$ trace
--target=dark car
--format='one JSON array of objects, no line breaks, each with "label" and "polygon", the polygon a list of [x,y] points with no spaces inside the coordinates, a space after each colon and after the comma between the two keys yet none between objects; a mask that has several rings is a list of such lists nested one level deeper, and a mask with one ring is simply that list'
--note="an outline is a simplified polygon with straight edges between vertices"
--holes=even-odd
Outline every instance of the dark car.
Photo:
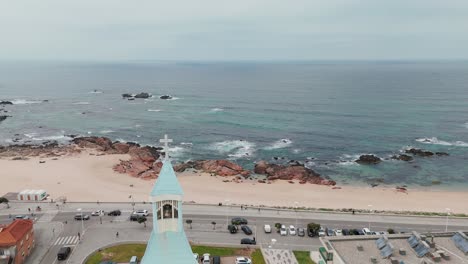
[{"label": "dark car", "polygon": [[256,241],[257,240],[248,238],[245,238],[241,239],[241,244],[243,244],[256,245]]},{"label": "dark car", "polygon": [[89,220],[90,218],[90,216],[88,215],[80,214],[76,214],[74,217],[75,220]]},{"label": "dark car", "polygon": [[251,235],[252,234],[252,230],[246,225],[243,225],[241,228],[243,232],[247,235]]},{"label": "dark car", "polygon": [[310,237],[315,237],[316,235],[316,233],[311,229],[307,229],[307,235]]},{"label": "dark car", "polygon": [[110,216],[120,216],[121,215],[121,211],[119,210],[115,210],[110,212],[107,214]]},{"label": "dark car", "polygon": [[356,230],[359,236],[360,235],[365,235],[365,234],[362,230],[358,229]]},{"label": "dark car", "polygon": [[231,223],[235,225],[244,225],[248,224],[248,222],[245,218],[235,217],[236,218],[232,218]]},{"label": "dark car", "polygon": [[212,260],[212,264],[221,264],[221,258],[218,256],[213,256]]},{"label": "dark car", "polygon": [[238,229],[237,228],[235,225],[228,225],[228,229],[231,234],[233,234],[237,233]]},{"label": "dark car", "polygon": [[350,231],[347,229],[342,229],[342,233],[345,237],[346,236],[352,235]]},{"label": "dark car", "polygon": [[334,230],[332,229],[328,229],[327,227],[326,232],[327,236],[335,236]]},{"label": "dark car", "polygon": [[60,248],[57,254],[57,259],[59,260],[63,260],[67,259],[71,251],[71,248],[69,247],[64,247]]},{"label": "dark car", "polygon": [[305,232],[304,228],[298,228],[297,231],[298,236],[303,237],[305,236]]},{"label": "dark car", "polygon": [[130,217],[130,221],[137,221],[141,218],[145,218],[144,216],[136,215],[137,214],[132,214]]}]

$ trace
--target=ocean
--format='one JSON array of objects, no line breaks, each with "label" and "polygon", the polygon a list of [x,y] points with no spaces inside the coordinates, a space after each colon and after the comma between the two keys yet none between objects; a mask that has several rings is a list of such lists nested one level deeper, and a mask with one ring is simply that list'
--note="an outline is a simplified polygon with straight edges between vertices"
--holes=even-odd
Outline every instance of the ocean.
[{"label": "ocean", "polygon": [[[231,159],[250,169],[258,159],[285,161],[294,160],[304,162],[309,167],[343,185],[367,185],[370,181],[391,185],[428,186],[435,184],[441,188],[467,188],[468,175],[468,62],[215,62],[153,62],[103,63],[64,62],[60,63],[19,62],[13,63],[2,62],[0,66],[0,100],[9,100],[15,104],[2,107],[12,116],[0,123],[0,140],[2,145],[30,142],[37,143],[47,140],[56,140],[65,144],[69,134],[105,136],[114,140],[131,141],[149,145],[159,145],[159,140],[166,133],[175,140],[171,148],[172,158],[180,162],[192,159]],[[387,159],[409,147],[446,152],[451,156],[444,157],[416,158],[412,163]],[[354,162],[361,154],[374,154],[385,160],[378,165],[360,165]],[[124,100],[120,94],[146,92],[155,95],[149,99]],[[167,94],[173,96],[173,100],[163,100],[158,97]]]}]

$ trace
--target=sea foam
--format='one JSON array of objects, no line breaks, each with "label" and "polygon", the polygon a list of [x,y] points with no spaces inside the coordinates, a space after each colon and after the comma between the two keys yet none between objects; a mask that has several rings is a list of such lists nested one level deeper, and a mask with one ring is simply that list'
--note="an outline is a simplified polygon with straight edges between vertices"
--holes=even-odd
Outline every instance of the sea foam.
[{"label": "sea foam", "polygon": [[91,103],[87,102],[75,102],[71,104],[75,105],[88,105]]},{"label": "sea foam", "polygon": [[34,104],[38,104],[43,102],[42,101],[34,100],[17,99],[15,100],[10,101],[15,105]]},{"label": "sea foam", "polygon": [[289,146],[293,143],[292,140],[291,140],[287,138],[283,138],[285,139],[281,139],[277,141],[276,141],[269,146],[265,147],[266,150],[272,150],[276,149],[285,148]]},{"label": "sea foam", "polygon": [[159,112],[162,110],[158,109],[147,109],[147,111],[152,112]]},{"label": "sea foam", "polygon": [[453,146],[464,147],[468,147],[468,143],[462,141],[458,141],[452,142],[440,140],[436,137],[432,137],[430,138],[420,138],[416,139],[416,141],[421,143],[428,144],[440,145],[447,146]]},{"label": "sea foam", "polygon": [[234,158],[239,158],[248,157],[253,155],[255,151],[255,143],[243,140],[228,140],[230,141],[225,141],[219,142],[212,144],[210,148],[217,151],[222,154],[228,154],[229,157]]},{"label": "sea foam", "polygon": [[214,112],[221,112],[225,110],[222,108],[213,108],[209,111]]}]

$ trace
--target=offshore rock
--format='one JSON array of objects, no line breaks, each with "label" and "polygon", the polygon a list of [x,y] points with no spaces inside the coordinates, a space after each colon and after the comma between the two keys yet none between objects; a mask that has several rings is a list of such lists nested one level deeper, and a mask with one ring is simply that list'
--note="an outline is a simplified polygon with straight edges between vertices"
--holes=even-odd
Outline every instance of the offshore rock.
[{"label": "offshore rock", "polygon": [[354,161],[360,164],[377,164],[381,162],[381,159],[378,157],[374,155],[361,155],[358,160]]},{"label": "offshore rock", "polygon": [[395,155],[391,157],[393,159],[405,161],[412,161],[413,159],[413,157],[405,154],[401,154],[399,155]]},{"label": "offshore rock", "polygon": [[144,99],[150,98],[152,96],[148,93],[144,92],[137,94],[134,96],[135,98]]},{"label": "offshore rock", "polygon": [[413,148],[405,150],[405,152],[416,156],[427,157],[433,156],[434,154],[433,152],[427,151],[420,149]]},{"label": "offshore rock", "polygon": [[14,104],[10,101],[0,101],[0,105],[12,105]]},{"label": "offshore rock", "polygon": [[173,97],[169,95],[164,95],[160,96],[160,99],[169,100],[167,99],[172,99]]}]

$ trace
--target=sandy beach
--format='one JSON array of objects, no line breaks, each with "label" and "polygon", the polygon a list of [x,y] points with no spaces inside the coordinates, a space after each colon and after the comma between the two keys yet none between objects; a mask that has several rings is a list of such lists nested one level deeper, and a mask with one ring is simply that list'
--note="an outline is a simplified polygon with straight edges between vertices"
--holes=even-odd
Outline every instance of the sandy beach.
[{"label": "sandy beach", "polygon": [[[427,190],[411,189],[406,193],[398,192],[392,188],[379,188],[340,186],[342,189],[333,189],[332,187],[309,184],[292,184],[285,181],[277,181],[271,184],[263,184],[252,181],[245,181],[241,183],[223,182],[226,178],[218,176],[211,176],[205,173],[184,172],[179,175],[179,179],[184,189],[185,195],[184,200],[199,203],[214,203],[229,201],[234,204],[239,204],[294,207],[297,200],[299,207],[328,208],[340,209],[344,208],[369,209],[369,203],[373,210],[445,212],[445,208],[449,207],[455,213],[468,213],[466,202],[468,198],[468,192],[452,192],[436,190]],[[45,189],[53,200],[63,195],[70,201],[130,202],[129,195],[133,195],[135,201],[148,201],[148,195],[155,180],[143,180],[114,172],[111,167],[116,164],[122,159],[127,160],[129,155],[108,155],[96,156],[85,152],[71,156],[64,156],[54,160],[50,158],[31,158],[27,160],[20,160],[0,159],[0,195],[12,192],[18,192],[24,189]],[[47,162],[39,164],[39,160]]]}]

